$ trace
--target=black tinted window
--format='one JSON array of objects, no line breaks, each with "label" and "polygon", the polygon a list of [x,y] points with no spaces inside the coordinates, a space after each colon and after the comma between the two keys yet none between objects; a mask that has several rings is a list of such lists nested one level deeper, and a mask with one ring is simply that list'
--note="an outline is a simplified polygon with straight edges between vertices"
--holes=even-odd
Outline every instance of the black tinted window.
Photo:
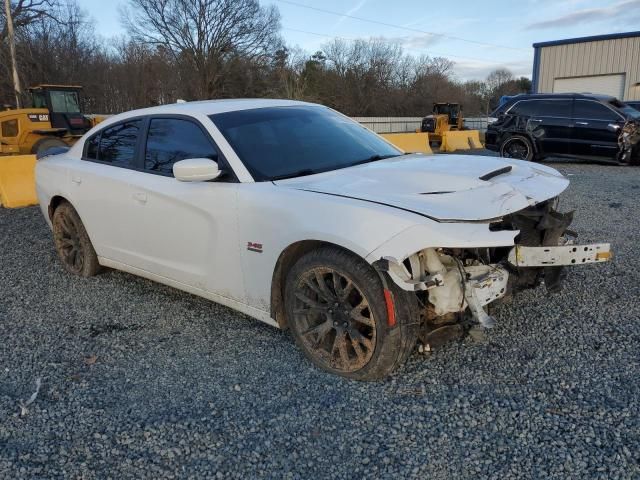
[{"label": "black tinted window", "polygon": [[141,124],[140,120],[125,122],[106,129],[101,133],[100,145],[98,157],[100,161],[108,162],[118,166],[128,167],[132,165],[134,160],[135,150]]},{"label": "black tinted window", "polygon": [[199,126],[189,120],[156,118],[151,120],[147,139],[145,161],[145,169],[165,174],[172,175],[172,168],[174,163],[181,160],[191,158],[208,158],[213,160],[217,159],[217,152],[208,138]]},{"label": "black tinted window", "polygon": [[537,111],[536,115],[541,116],[571,118],[571,99],[562,100],[542,99],[536,101],[537,105]]},{"label": "black tinted window", "polygon": [[351,166],[370,161],[376,161],[384,158],[400,156],[401,152],[359,124],[325,107],[313,106],[292,106],[290,107],[273,107],[244,110],[222,113],[210,116],[254,178],[258,181],[307,175]]},{"label": "black tinted window", "polygon": [[536,114],[536,110],[537,102],[533,100],[525,100],[517,102],[509,111],[508,114],[527,116],[531,116]]},{"label": "black tinted window", "polygon": [[100,138],[100,134],[98,133],[93,136],[87,140],[85,150],[85,157],[89,159],[98,159],[98,154]]},{"label": "black tinted window", "polygon": [[619,119],[619,116],[609,108],[595,101],[583,100],[576,100],[574,107],[574,117],[577,118],[597,120],[615,120]]}]

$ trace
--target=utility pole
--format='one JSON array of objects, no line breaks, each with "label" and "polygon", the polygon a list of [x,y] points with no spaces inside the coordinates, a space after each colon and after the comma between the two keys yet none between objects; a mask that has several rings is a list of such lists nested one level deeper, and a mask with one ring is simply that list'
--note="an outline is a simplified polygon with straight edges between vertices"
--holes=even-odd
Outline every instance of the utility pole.
[{"label": "utility pole", "polygon": [[22,90],[18,73],[15,43],[14,27],[12,18],[10,0],[4,0],[7,25],[7,36],[9,44],[10,56],[11,57],[14,91],[16,102],[16,107],[19,109],[22,105]]}]

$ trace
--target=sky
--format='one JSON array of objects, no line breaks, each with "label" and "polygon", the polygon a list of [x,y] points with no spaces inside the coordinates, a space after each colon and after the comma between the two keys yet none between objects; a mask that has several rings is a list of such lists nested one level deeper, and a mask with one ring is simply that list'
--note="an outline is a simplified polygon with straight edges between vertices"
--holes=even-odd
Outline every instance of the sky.
[{"label": "sky", "polygon": [[[495,68],[508,68],[517,76],[531,77],[533,58],[532,43],[552,40],[640,30],[640,0],[437,0],[260,0],[263,5],[275,5],[280,10],[283,37],[288,45],[297,46],[312,54],[333,38],[354,39],[380,38],[401,44],[405,52],[416,56],[425,55],[446,57],[455,62],[454,73],[460,80],[482,79]],[[98,34],[105,38],[127,34],[120,22],[119,6],[126,4],[126,0],[78,0],[81,7],[92,17]]]}]

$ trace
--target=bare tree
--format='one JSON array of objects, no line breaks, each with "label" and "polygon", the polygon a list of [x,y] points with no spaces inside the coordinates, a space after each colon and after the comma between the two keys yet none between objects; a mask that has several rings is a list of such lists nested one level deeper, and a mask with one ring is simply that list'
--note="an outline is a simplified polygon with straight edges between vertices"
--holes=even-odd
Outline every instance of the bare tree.
[{"label": "bare tree", "polygon": [[17,108],[21,108],[23,94],[20,77],[18,69],[18,63],[16,51],[16,37],[15,30],[19,28],[24,27],[44,17],[48,16],[51,9],[57,5],[57,0],[19,0],[15,2],[11,2],[11,0],[4,0],[4,7],[0,13],[0,42],[7,40],[9,46],[10,66],[14,94]]},{"label": "bare tree", "polygon": [[[57,0],[16,0],[18,1],[5,0],[10,6],[10,15],[13,21],[13,27],[16,29],[26,26],[44,17],[50,16],[53,9],[61,3]],[[0,14],[0,41],[4,40],[8,33],[7,12],[6,7]]]},{"label": "bare tree", "polygon": [[199,80],[199,88],[198,97],[203,98],[214,98],[222,87],[223,77],[230,60],[236,55],[248,59],[266,58],[272,48],[280,43],[279,35],[280,19],[278,10],[274,7],[261,7],[258,0],[129,0],[129,8],[122,12],[123,21],[128,28],[134,40],[148,44],[163,46],[173,53],[175,59],[185,58],[190,62]]}]

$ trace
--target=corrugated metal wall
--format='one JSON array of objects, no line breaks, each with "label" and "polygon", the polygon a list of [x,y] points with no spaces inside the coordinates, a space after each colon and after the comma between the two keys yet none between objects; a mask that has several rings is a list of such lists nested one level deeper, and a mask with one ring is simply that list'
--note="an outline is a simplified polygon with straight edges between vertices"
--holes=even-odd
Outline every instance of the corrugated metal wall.
[{"label": "corrugated metal wall", "polygon": [[640,37],[625,38],[570,44],[541,47],[539,69],[538,92],[552,92],[555,78],[561,78],[626,73],[624,100],[640,100],[640,89],[637,85],[640,81]]}]

